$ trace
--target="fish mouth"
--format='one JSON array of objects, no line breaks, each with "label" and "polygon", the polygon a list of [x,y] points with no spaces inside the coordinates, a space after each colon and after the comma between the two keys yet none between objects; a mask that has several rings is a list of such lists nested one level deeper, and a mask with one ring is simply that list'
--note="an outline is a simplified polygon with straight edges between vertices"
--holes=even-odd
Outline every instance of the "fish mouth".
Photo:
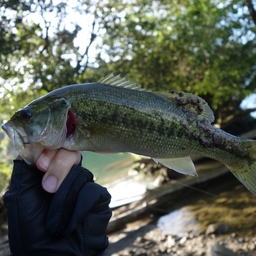
[{"label": "fish mouth", "polygon": [[23,129],[19,129],[19,131],[16,129],[14,129],[14,126],[11,121],[9,121],[2,125],[2,128],[6,133],[15,146],[16,147],[18,146],[24,148],[25,143],[26,144],[30,144],[28,137]]},{"label": "fish mouth", "polygon": [[14,138],[14,130],[12,126],[8,124],[10,123],[8,122],[4,123],[4,125],[3,123],[2,128],[11,140]]},{"label": "fish mouth", "polygon": [[11,121],[8,121],[8,122],[2,125],[2,128],[6,133],[14,145],[15,148],[19,155],[24,159],[27,164],[32,165],[33,165],[41,154],[43,150],[43,146],[38,143],[31,143],[23,128],[22,127],[16,128]]}]

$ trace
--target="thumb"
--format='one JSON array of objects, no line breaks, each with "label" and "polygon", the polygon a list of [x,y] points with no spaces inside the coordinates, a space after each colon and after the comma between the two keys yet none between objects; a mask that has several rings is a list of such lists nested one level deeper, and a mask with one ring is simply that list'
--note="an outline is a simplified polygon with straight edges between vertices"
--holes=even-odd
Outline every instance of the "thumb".
[{"label": "thumb", "polygon": [[55,193],[62,183],[68,174],[73,165],[79,164],[81,160],[81,156],[80,152],[76,151],[69,151],[65,149],[60,149],[58,150],[47,150],[43,151],[43,152],[39,158],[36,163],[38,169],[42,171],[46,172],[44,176],[42,181],[42,185],[45,190],[50,193]]}]

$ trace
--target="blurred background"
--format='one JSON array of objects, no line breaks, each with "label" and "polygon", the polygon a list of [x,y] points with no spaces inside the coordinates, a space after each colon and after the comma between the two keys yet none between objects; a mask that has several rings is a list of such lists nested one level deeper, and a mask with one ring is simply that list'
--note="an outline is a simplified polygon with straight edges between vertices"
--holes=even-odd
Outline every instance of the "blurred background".
[{"label": "blurred background", "polygon": [[[244,135],[251,138],[255,137],[256,122],[253,115],[256,110],[256,38],[256,2],[252,0],[191,0],[187,1],[135,0],[120,1],[108,0],[74,0],[70,1],[46,0],[35,1],[31,0],[0,0],[0,123],[8,120],[14,111],[40,96],[59,87],[71,84],[94,82],[110,73],[121,74],[145,88],[152,90],[180,90],[194,93],[205,99],[213,110],[215,115],[215,125],[235,135]],[[100,155],[85,152],[83,164],[95,174],[97,182],[108,187],[113,195],[112,206],[114,208],[145,198],[145,192],[151,190],[180,177],[146,159],[130,154]],[[0,130],[0,188],[2,195],[7,188],[11,172],[12,161],[16,153],[6,135]],[[213,164],[206,163],[200,158],[198,164],[205,164],[207,170],[211,169]],[[147,211],[148,216],[159,216],[161,211]],[[225,180],[225,184],[235,185],[229,176]],[[171,243],[175,245],[183,238],[176,240],[172,237]],[[221,191],[211,192],[219,198]],[[251,224],[253,237],[256,224]],[[206,226],[219,221],[209,220]],[[256,207],[249,211],[254,217]],[[199,197],[206,192],[205,184]],[[252,247],[243,250],[252,251],[256,248]],[[3,220],[5,215],[1,205]],[[205,180],[212,180],[212,175]],[[243,198],[251,198],[243,194]],[[237,193],[236,198],[243,193]]]}]

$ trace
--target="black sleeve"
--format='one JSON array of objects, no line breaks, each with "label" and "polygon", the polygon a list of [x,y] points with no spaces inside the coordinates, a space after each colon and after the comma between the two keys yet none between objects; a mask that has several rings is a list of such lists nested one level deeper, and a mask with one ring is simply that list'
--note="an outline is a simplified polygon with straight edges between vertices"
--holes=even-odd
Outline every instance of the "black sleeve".
[{"label": "black sleeve", "polygon": [[111,215],[111,211],[109,207],[111,196],[105,188],[93,182],[93,176],[91,172],[79,166],[73,166],[68,175],[55,194],[51,194],[44,191],[41,184],[41,181],[44,174],[33,167],[29,166],[24,161],[15,160],[10,187],[4,197],[4,202],[7,209],[8,224],[9,230],[9,242],[11,251],[14,256],[46,255],[50,256],[61,255],[101,255],[108,245],[108,240],[106,234],[106,229]]}]

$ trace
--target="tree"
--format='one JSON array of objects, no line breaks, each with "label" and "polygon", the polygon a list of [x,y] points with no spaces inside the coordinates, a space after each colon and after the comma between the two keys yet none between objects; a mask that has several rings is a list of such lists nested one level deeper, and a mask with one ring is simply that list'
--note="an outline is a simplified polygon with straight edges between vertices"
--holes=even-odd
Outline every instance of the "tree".
[{"label": "tree", "polygon": [[225,123],[229,116],[234,114],[234,110],[238,110],[241,102],[244,98],[255,90],[256,83],[255,46],[255,27],[251,20],[247,9],[242,1],[214,1],[200,0],[177,2],[179,1],[146,1],[140,0],[127,3],[118,3],[114,1],[109,1],[109,16],[112,9],[116,9],[115,16],[112,12],[112,19],[104,23],[105,32],[104,43],[110,60],[108,64],[110,70],[124,74],[128,73],[131,78],[149,89],[175,89],[187,91],[200,95],[211,105],[219,123]]},{"label": "tree", "polygon": [[251,0],[244,0],[245,5],[247,6],[251,17],[255,25],[256,25],[256,12],[253,5]]},{"label": "tree", "polygon": [[[0,77],[4,90],[0,91],[4,97],[1,98],[1,106],[7,106],[7,113],[11,104],[12,109],[16,109],[26,102],[27,103],[36,97],[64,85],[83,82],[87,79],[84,75],[90,63],[88,54],[90,48],[96,37],[97,30],[95,20],[96,14],[92,7],[81,1],[72,6],[66,0],[56,4],[51,0],[28,1],[24,0],[0,1],[1,23],[0,32],[1,38],[0,51],[1,57],[0,70]],[[86,22],[82,25],[89,27],[87,31],[83,36],[84,40],[84,45],[76,45],[76,39],[81,28],[77,21],[75,20],[67,24],[67,20],[71,18],[67,15],[70,11],[78,15],[81,11]]]},{"label": "tree", "polygon": [[[0,92],[6,96],[0,99],[3,107],[12,105],[13,109],[19,108],[26,94],[26,102],[44,93],[63,85],[93,81],[111,72],[119,73],[130,78],[144,87],[152,90],[175,89],[196,93],[206,99],[214,111],[218,122],[224,124],[237,115],[241,115],[240,104],[245,97],[255,91],[256,82],[255,47],[255,26],[251,17],[253,6],[249,0],[211,1],[205,0],[177,1],[155,0],[135,0],[118,2],[113,0],[105,1],[84,1],[55,3],[51,0],[23,1],[12,0],[7,2],[0,1],[1,19],[0,32],[2,42],[0,46],[1,59],[0,68],[0,75],[6,88]],[[86,23],[89,32],[83,34],[86,46],[76,45],[77,39]],[[90,49],[97,42],[97,59],[90,61],[89,57]],[[70,21],[70,12],[78,15]],[[79,15],[85,18],[85,22],[78,19]],[[24,85],[29,89],[23,90]]]}]

